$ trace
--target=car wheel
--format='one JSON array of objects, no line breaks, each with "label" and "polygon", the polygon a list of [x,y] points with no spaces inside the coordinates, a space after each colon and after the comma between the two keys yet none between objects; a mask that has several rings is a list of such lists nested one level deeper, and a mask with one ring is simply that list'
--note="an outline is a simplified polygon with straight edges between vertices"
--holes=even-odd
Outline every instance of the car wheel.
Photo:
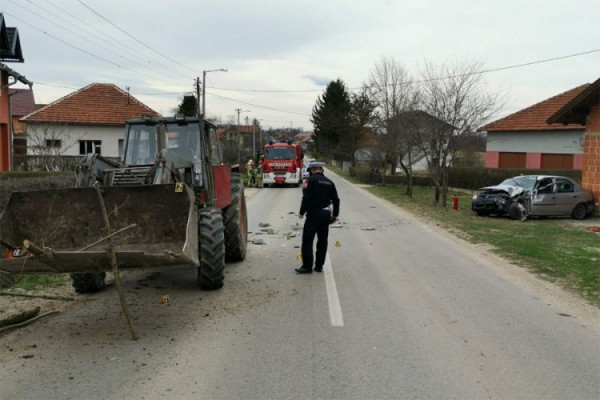
[{"label": "car wheel", "polygon": [[587,214],[587,209],[585,205],[586,204],[580,203],[578,204],[577,204],[573,210],[572,214],[572,218],[573,218],[577,220],[582,220],[586,218]]},{"label": "car wheel", "polygon": [[524,210],[520,204],[516,202],[515,203],[511,203],[508,209],[508,213],[510,218],[514,220],[520,220],[525,221],[526,217]]}]

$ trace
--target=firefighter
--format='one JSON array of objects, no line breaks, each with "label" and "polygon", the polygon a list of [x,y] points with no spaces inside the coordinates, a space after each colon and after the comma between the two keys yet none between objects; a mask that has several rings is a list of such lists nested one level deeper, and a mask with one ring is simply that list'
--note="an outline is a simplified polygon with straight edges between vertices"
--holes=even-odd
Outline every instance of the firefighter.
[{"label": "firefighter", "polygon": [[307,168],[311,176],[304,182],[303,191],[303,196],[298,217],[302,219],[306,213],[306,217],[303,230],[301,251],[302,259],[302,266],[294,270],[300,274],[310,274],[313,270],[313,244],[315,236],[317,236],[316,255],[314,262],[314,268],[315,272],[322,272],[323,265],[326,257],[328,242],[329,225],[338,220],[340,202],[335,185],[331,180],[324,176],[324,163],[320,162],[312,162]]},{"label": "firefighter", "polygon": [[254,169],[254,160],[250,158],[247,163],[246,166],[247,182],[247,186],[250,187],[254,185],[253,178],[252,170]]}]

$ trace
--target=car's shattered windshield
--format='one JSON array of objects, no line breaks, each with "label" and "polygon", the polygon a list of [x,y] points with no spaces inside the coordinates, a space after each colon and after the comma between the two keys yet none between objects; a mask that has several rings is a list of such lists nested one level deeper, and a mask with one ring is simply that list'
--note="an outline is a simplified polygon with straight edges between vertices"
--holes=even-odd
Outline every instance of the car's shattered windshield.
[{"label": "car's shattered windshield", "polygon": [[505,180],[500,184],[502,185],[506,185],[517,186],[521,187],[526,190],[529,191],[533,190],[536,181],[535,177],[528,177],[524,176],[522,177],[517,177],[509,178]]}]

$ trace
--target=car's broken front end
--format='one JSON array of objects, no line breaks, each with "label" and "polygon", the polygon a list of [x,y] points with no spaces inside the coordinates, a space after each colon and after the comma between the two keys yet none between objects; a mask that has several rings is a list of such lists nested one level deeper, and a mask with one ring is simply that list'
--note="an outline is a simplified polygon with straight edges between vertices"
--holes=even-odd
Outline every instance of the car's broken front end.
[{"label": "car's broken front end", "polygon": [[527,208],[528,197],[524,189],[520,186],[504,185],[500,185],[481,188],[481,192],[473,196],[472,203],[472,210],[479,215],[508,215],[514,218],[521,219],[527,215]]}]

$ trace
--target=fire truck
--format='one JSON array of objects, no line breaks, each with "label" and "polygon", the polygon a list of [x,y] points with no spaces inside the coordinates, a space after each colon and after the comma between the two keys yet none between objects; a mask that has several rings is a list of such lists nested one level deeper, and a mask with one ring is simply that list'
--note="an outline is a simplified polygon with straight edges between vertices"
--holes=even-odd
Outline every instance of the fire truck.
[{"label": "fire truck", "polygon": [[269,142],[264,148],[263,175],[263,184],[265,188],[271,185],[290,185],[299,186],[302,182],[302,168],[304,155],[300,146],[289,142],[279,143]]}]

